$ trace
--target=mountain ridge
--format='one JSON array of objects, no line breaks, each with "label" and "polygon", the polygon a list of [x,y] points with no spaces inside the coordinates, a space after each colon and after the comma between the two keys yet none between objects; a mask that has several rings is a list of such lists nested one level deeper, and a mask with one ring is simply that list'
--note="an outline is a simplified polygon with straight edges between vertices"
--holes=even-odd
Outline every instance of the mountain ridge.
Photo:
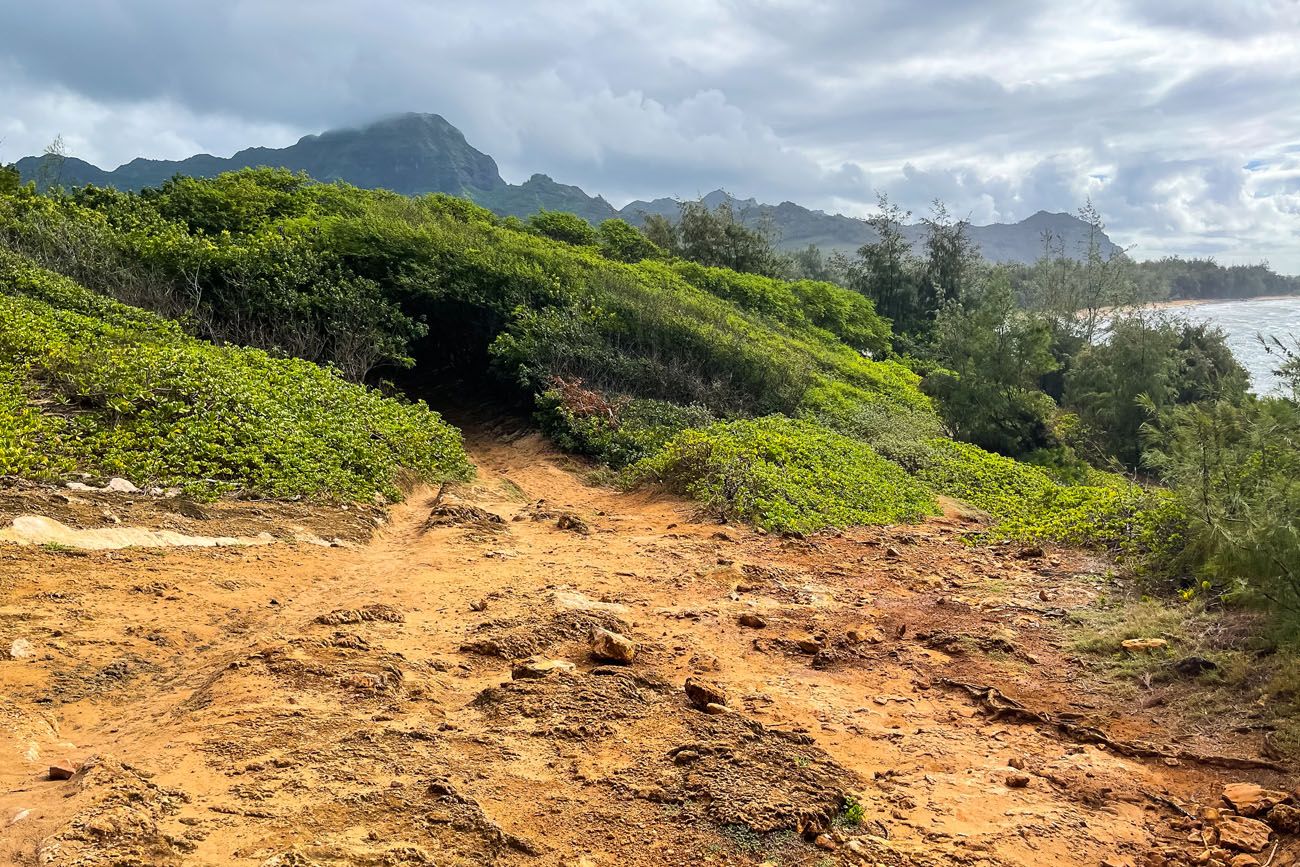
[{"label": "mountain ridge", "polygon": [[[408,113],[390,116],[366,125],[311,134],[284,148],[247,147],[226,158],[204,153],[177,160],[156,160],[138,157],[108,171],[76,157],[65,157],[56,169],[47,157],[25,157],[16,163],[22,179],[73,186],[88,184],[132,190],[159,185],[175,175],[206,177],[241,168],[269,166],[301,171],[322,182],[345,181],[359,187],[388,189],[408,196],[439,192],[467,197],[502,216],[527,217],[541,210],[570,211],[593,223],[617,217],[642,226],[647,215],[677,216],[678,199],[670,197],[634,201],[618,209],[603,198],[538,172],[519,185],[505,182],[493,157],[471,146],[460,130],[438,114]],[[840,214],[830,214],[786,201],[771,206],[753,198],[739,199],[718,188],[703,197],[711,208],[728,201],[748,225],[768,225],[776,231],[778,249],[793,250],[815,245],[826,253],[854,251],[876,237],[865,221]],[[1040,256],[1044,231],[1058,237],[1066,255],[1078,257],[1086,247],[1087,224],[1070,214],[1041,211],[1017,223],[969,224],[969,234],[984,257],[992,261],[1033,262]],[[914,248],[923,242],[926,230],[922,224],[908,224],[902,231]],[[1104,256],[1120,249],[1104,234],[1100,242]]]}]

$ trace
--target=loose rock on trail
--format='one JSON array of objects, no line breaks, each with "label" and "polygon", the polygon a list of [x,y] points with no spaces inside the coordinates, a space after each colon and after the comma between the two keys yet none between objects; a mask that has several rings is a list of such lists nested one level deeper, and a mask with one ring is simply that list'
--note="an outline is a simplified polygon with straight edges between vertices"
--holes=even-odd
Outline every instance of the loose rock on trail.
[{"label": "loose rock on trail", "polygon": [[[0,545],[0,864],[484,865],[1032,865],[1295,864],[1300,815],[1293,777],[1259,755],[1251,731],[1196,734],[1165,713],[1091,687],[1060,636],[1064,614],[1094,601],[1100,565],[1077,553],[965,545],[971,519],[958,511],[916,527],[870,528],[800,540],[700,521],[692,503],[648,493],[624,493],[586,484],[572,462],[532,436],[506,441],[485,433],[469,437],[480,478],[448,492],[418,491],[376,527],[376,512],[314,509],[296,516],[288,505],[218,504],[194,520],[120,491],[77,492],[94,503],[81,511],[29,487],[0,492],[0,519],[39,513],[84,530],[108,507],[123,524],[217,535],[272,535],[275,545],[100,552]],[[350,544],[333,548],[295,540],[289,523]]]}]

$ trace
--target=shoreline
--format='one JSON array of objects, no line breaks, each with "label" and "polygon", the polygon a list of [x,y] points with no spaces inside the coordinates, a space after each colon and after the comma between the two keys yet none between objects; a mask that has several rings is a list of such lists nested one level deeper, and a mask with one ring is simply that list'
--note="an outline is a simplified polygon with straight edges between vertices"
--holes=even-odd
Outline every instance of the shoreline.
[{"label": "shoreline", "polygon": [[1279,294],[1233,298],[1179,299],[1168,299],[1160,301],[1153,301],[1132,305],[1121,305],[1099,308],[1099,312],[1105,315],[1109,315],[1121,310],[1138,308],[1153,310],[1174,309],[1195,306],[1255,301],[1287,300],[1291,299],[1300,300],[1300,293],[1295,294]]}]

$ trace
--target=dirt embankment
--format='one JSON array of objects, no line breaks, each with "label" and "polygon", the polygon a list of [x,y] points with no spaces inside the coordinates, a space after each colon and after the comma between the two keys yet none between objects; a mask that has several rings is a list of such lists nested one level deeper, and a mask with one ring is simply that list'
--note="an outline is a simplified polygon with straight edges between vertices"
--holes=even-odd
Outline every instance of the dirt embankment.
[{"label": "dirt embankment", "polygon": [[[1289,779],[1260,760],[1258,731],[1195,728],[1160,705],[1144,707],[1086,677],[1061,636],[1064,618],[1105,592],[1105,568],[1076,553],[971,548],[961,538],[972,526],[956,512],[923,525],[796,540],[697,521],[689,503],[587,486],[573,464],[531,437],[505,442],[485,435],[470,443],[481,474],[475,486],[414,496],[365,542],[374,515],[267,504],[224,504],[192,516],[109,493],[51,507],[50,493],[26,487],[0,495],[7,517],[43,513],[73,528],[140,525],[195,536],[306,537],[359,543],[330,547],[300,541],[258,546],[81,551],[58,545],[0,548],[0,864],[156,864],[349,865],[969,864],[980,865],[1227,863],[1293,864],[1294,838],[1264,835],[1247,821],[1283,817]],[[1235,813],[1219,798],[1225,784],[1249,779],[1267,788]],[[70,780],[47,780],[51,766],[66,764]]]}]

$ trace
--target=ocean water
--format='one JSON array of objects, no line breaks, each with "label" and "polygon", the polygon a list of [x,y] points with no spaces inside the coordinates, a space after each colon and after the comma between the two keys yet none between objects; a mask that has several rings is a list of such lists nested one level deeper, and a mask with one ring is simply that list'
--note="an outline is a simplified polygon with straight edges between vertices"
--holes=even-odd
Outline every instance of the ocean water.
[{"label": "ocean water", "polygon": [[1258,336],[1277,337],[1289,346],[1294,346],[1294,338],[1300,338],[1300,296],[1284,298],[1206,302],[1168,308],[1167,313],[1192,320],[1211,323],[1219,327],[1225,332],[1228,345],[1251,376],[1254,392],[1261,394],[1274,393],[1278,387],[1278,381],[1272,372],[1281,360],[1277,354],[1269,355],[1261,345]]}]

